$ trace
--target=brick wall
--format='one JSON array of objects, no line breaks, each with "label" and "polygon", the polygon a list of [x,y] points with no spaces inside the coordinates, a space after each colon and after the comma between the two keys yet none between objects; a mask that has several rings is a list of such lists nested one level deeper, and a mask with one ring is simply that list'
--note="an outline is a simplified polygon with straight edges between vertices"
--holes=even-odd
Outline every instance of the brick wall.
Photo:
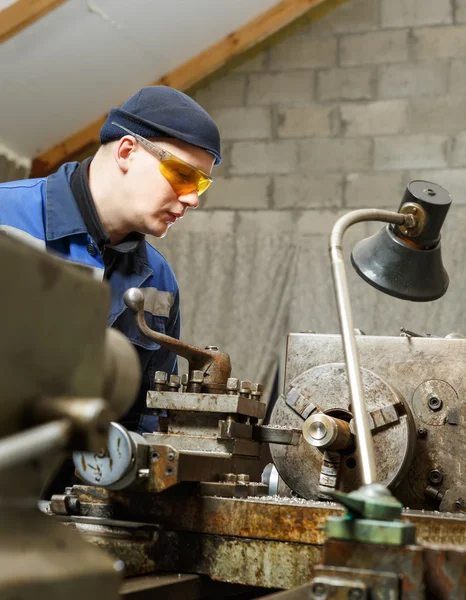
[{"label": "brick wall", "polygon": [[396,207],[405,184],[415,177],[431,178],[449,189],[456,203],[466,202],[466,11],[466,0],[350,0],[333,12],[196,93],[195,98],[209,110],[219,125],[224,142],[225,164],[217,171],[215,184],[208,193],[204,206],[206,210],[235,210],[239,225],[247,210],[268,211],[257,218],[269,218],[270,211],[320,210],[370,205]]}]

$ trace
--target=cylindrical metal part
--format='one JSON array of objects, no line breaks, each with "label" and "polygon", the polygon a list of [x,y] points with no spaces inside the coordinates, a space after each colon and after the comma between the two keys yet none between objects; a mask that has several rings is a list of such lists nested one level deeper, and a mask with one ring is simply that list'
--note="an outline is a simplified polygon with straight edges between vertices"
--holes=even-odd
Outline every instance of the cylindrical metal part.
[{"label": "cylindrical metal part", "polygon": [[442,492],[437,488],[431,486],[427,486],[424,491],[424,493],[425,497],[436,502],[440,503],[444,497],[444,493]]},{"label": "cylindrical metal part", "polygon": [[437,184],[431,182],[419,180],[414,180],[409,183],[404,193],[402,201],[400,205],[399,212],[410,213],[417,217],[416,207],[418,207],[417,212],[422,212],[426,215],[423,227],[415,235],[409,234],[409,229],[405,231],[403,226],[393,226],[392,228],[396,235],[408,238],[423,247],[430,247],[438,243],[440,236],[440,231],[452,202],[451,196],[445,189]]},{"label": "cylindrical metal part", "polygon": [[333,451],[342,450],[348,448],[352,442],[352,436],[348,422],[333,417],[322,413],[312,415],[304,422],[302,431],[304,439],[311,445],[317,447]]},{"label": "cylindrical metal part", "polygon": [[25,430],[5,438],[0,441],[0,470],[13,467],[26,461],[36,459],[52,451],[56,451],[65,448],[70,440],[72,432],[72,422],[66,419],[57,420]]},{"label": "cylindrical metal part", "polygon": [[108,401],[113,413],[118,417],[125,415],[132,405],[139,390],[141,375],[141,369],[139,359],[136,350],[126,337],[119,331],[112,328],[108,328],[106,333],[105,348],[105,371],[103,395],[104,399]]},{"label": "cylindrical metal part", "polygon": [[330,244],[329,248],[337,306],[351,397],[352,407],[356,425],[357,442],[360,455],[362,476],[365,484],[375,483],[376,479],[376,471],[372,439],[366,409],[363,390],[350,301],[342,248],[342,239],[345,232],[350,226],[363,221],[380,221],[402,225],[405,221],[405,215],[397,213],[375,209],[355,210],[345,215],[338,220],[334,226],[330,238]]}]

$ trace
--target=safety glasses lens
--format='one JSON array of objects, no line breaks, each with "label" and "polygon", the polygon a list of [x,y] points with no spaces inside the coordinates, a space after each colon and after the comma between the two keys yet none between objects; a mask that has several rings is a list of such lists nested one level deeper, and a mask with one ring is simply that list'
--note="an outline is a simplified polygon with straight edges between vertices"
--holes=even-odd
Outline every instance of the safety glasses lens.
[{"label": "safety glasses lens", "polygon": [[195,191],[200,195],[209,187],[211,181],[205,177],[198,171],[186,164],[173,158],[167,158],[160,163],[160,170],[162,174],[167,180],[178,195],[186,195]]}]

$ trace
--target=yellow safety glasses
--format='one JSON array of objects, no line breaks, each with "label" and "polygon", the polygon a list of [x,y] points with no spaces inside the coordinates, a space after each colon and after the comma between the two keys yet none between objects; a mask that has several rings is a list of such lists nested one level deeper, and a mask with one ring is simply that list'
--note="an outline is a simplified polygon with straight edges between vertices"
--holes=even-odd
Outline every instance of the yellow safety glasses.
[{"label": "yellow safety glasses", "polygon": [[148,150],[152,154],[160,160],[159,170],[179,197],[197,191],[198,197],[207,190],[213,181],[213,179],[205,173],[182,160],[171,153],[143,137],[131,131],[125,127],[115,122],[111,123],[130,134]]}]

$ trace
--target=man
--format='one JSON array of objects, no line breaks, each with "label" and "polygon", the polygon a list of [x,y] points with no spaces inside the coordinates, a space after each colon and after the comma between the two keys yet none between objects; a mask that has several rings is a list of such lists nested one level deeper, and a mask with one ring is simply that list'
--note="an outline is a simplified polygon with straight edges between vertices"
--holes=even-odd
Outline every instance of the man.
[{"label": "man", "polygon": [[212,167],[221,162],[219,131],[211,118],[195,101],[182,93],[166,86],[151,86],[139,91],[118,108],[112,108],[100,132],[101,146],[95,156],[80,163],[67,163],[47,178],[19,181],[0,185],[0,230],[73,261],[92,267],[100,278],[108,280],[112,290],[112,303],[107,323],[121,331],[134,343],[139,355],[143,374],[143,381],[139,397],[123,422],[128,428],[142,432],[153,431],[157,425],[157,419],[147,414],[145,394],[153,385],[155,371],[177,372],[176,356],[140,334],[133,315],[124,305],[123,296],[127,288],[138,287],[144,291],[146,320],[150,328],[178,338],[180,330],[178,286],[172,270],[165,259],[144,240],[144,233],[163,238],[171,226],[190,209],[198,206],[199,196],[210,184]]}]

